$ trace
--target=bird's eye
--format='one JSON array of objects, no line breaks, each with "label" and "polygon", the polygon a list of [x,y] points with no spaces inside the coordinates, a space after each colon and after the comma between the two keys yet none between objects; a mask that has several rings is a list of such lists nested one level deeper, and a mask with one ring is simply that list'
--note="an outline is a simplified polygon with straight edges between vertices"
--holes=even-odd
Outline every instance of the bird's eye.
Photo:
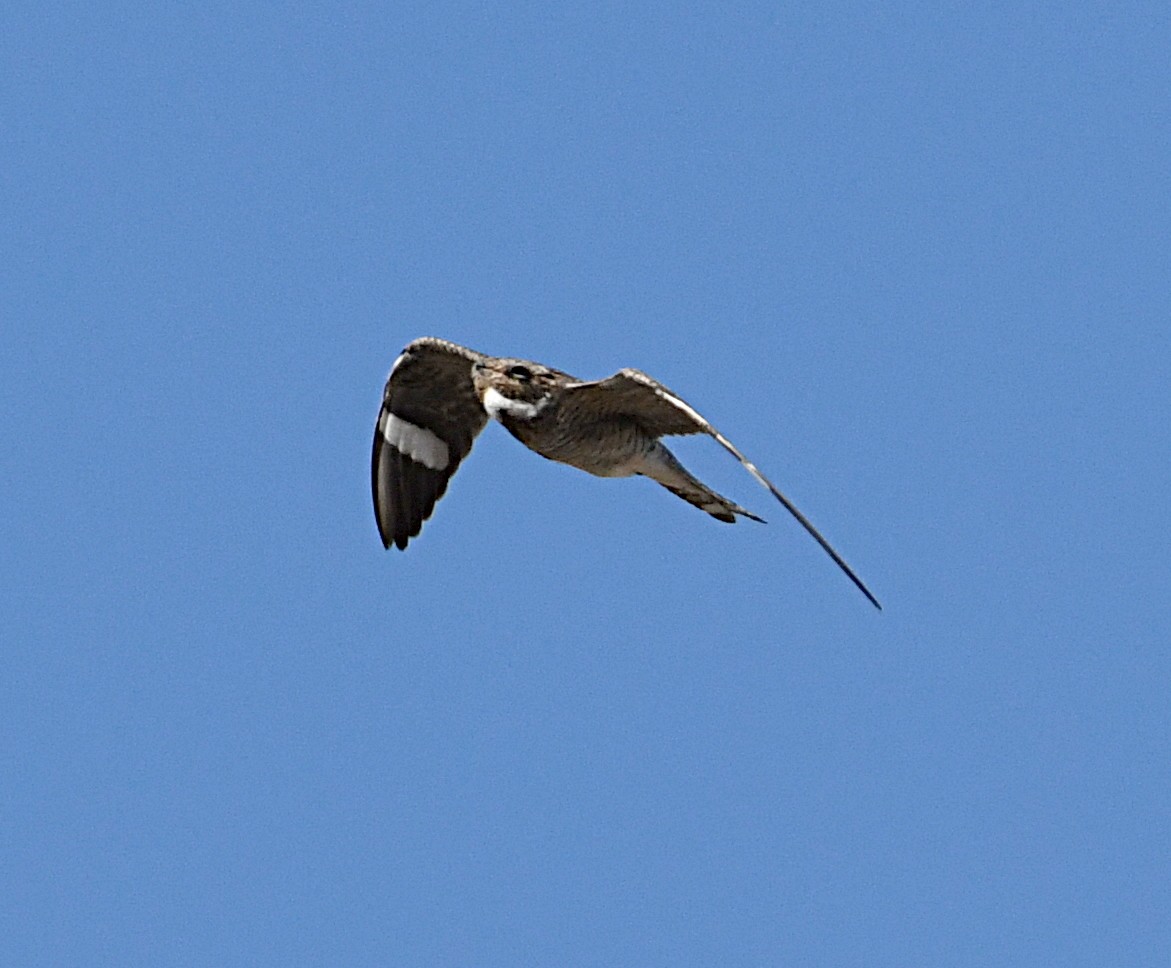
[{"label": "bird's eye", "polygon": [[517,365],[509,368],[507,375],[511,378],[523,383],[528,383],[532,378],[532,373],[526,366]]}]

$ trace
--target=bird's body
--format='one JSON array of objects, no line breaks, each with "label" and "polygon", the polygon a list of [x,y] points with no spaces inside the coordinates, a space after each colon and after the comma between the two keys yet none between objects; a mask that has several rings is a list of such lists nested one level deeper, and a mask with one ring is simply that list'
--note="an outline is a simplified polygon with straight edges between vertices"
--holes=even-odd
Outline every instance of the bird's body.
[{"label": "bird's body", "polygon": [[733,454],[794,515],[877,608],[877,600],[802,514],[717,430],[679,397],[641,371],[626,369],[603,381],[582,381],[562,371],[527,360],[491,357],[441,339],[421,338],[408,345],[393,366],[385,388],[373,447],[372,480],[376,517],[384,545],[404,549],[421,528],[474,439],[490,417],[496,420],[524,445],[544,457],[602,477],[648,476],[721,522],[733,523],[737,515],[763,520],[707,487],[686,470],[659,438],[663,436],[707,433]]}]

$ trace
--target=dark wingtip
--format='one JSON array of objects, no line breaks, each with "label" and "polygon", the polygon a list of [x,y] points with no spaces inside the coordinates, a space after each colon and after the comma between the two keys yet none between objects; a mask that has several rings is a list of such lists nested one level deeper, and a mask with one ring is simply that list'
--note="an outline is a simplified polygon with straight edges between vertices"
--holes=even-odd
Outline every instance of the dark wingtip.
[{"label": "dark wingtip", "polygon": [[835,558],[847,576],[864,595],[877,610],[882,611],[882,606],[877,599],[860,579],[839,559]]},{"label": "dark wingtip", "polygon": [[376,499],[375,508],[375,520],[381,543],[385,549],[389,549],[393,542],[392,537],[387,532]]},{"label": "dark wingtip", "polygon": [[882,611],[882,606],[877,599],[837,553],[829,549],[828,546],[822,545],[830,551],[831,556],[841,569],[852,582],[863,594],[877,610]]}]

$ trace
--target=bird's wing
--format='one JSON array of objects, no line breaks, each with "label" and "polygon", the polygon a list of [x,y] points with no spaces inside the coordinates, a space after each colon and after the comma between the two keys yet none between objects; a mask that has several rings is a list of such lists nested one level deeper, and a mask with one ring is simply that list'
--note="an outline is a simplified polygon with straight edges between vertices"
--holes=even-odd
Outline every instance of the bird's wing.
[{"label": "bird's wing", "polygon": [[604,380],[572,384],[566,388],[562,406],[575,408],[581,415],[599,418],[622,418],[636,421],[649,434],[655,436],[685,435],[703,433],[711,436],[736,458],[790,513],[817,542],[875,607],[881,609],[879,602],[844,560],[796,506],[742,454],[740,450],[697,411],[676,394],[650,376],[638,370],[627,368]]},{"label": "bird's wing", "polygon": [[488,418],[476,393],[471,376],[472,364],[487,357],[469,349],[440,339],[424,338],[411,342],[396,361],[387,380],[373,442],[372,485],[375,515],[384,546],[405,549],[410,539],[417,535]]},{"label": "bird's wing", "polygon": [[642,371],[627,368],[604,380],[572,383],[565,388],[562,405],[594,419],[618,418],[634,420],[653,437],[702,433],[716,435],[715,428],[677,395]]}]

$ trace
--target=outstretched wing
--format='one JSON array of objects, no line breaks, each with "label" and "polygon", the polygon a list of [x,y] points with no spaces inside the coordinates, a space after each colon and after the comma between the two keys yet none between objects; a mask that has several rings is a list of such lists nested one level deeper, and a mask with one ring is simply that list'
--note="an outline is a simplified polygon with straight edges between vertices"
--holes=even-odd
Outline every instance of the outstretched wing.
[{"label": "outstretched wing", "polygon": [[627,368],[604,380],[574,384],[566,389],[562,407],[575,407],[601,418],[621,417],[635,421],[651,436],[685,435],[703,433],[711,436],[740,461],[743,466],[765,487],[769,490],[826,552],[875,607],[881,609],[881,605],[850,567],[813,525],[777,487],[722,434],[690,405],[662,384],[641,371]]},{"label": "outstretched wing", "polygon": [[480,353],[440,339],[424,338],[411,342],[396,361],[387,380],[373,442],[372,485],[375,515],[384,547],[396,545],[401,551],[419,531],[488,418],[472,384],[471,365],[486,358]]}]

